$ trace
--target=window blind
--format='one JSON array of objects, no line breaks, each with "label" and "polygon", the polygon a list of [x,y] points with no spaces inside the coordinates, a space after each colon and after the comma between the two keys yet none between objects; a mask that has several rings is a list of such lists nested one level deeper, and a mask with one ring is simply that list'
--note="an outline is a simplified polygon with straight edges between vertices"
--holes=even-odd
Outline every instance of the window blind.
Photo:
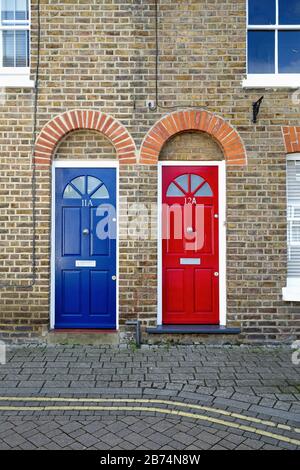
[{"label": "window blind", "polygon": [[28,0],[0,0],[1,10],[1,29],[2,41],[0,41],[2,44],[2,67],[29,67],[29,32],[30,28],[29,11],[29,4]]}]

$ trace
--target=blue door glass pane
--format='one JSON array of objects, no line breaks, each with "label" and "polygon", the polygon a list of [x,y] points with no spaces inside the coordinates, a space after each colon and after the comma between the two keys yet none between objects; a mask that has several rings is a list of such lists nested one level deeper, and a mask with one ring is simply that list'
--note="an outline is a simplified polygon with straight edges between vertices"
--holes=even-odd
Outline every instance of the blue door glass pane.
[{"label": "blue door glass pane", "polygon": [[63,198],[70,199],[80,199],[83,197],[69,184],[64,191],[63,196]]},{"label": "blue door glass pane", "polygon": [[300,24],[300,1],[298,0],[279,0],[279,24],[288,25],[296,24]]},{"label": "blue door glass pane", "polygon": [[300,73],[300,31],[279,31],[279,73]]},{"label": "blue door glass pane", "polygon": [[91,199],[108,199],[109,197],[109,195],[106,186],[103,184],[98,190],[91,195]]},{"label": "blue door glass pane", "polygon": [[272,25],[276,23],[276,13],[275,0],[248,0],[248,18],[249,25]]},{"label": "blue door glass pane", "polygon": [[248,73],[253,74],[262,74],[275,73],[275,35],[274,31],[248,31]]},{"label": "blue door glass pane", "polygon": [[71,182],[76,189],[82,194],[84,195],[86,193],[85,182],[86,178],[85,176],[81,176],[72,180],[72,182]]},{"label": "blue door glass pane", "polygon": [[103,183],[99,180],[100,179],[90,176],[88,176],[87,181],[87,193],[90,194],[98,187]]}]

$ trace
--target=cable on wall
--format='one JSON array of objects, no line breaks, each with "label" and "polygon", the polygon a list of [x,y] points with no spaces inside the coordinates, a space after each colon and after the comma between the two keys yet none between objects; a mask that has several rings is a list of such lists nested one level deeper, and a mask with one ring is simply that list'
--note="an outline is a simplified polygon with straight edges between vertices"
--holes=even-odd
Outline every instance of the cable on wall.
[{"label": "cable on wall", "polygon": [[30,276],[31,280],[28,284],[10,283],[0,283],[0,288],[30,289],[36,284],[37,259],[36,250],[37,217],[36,212],[36,167],[34,159],[34,155],[37,132],[37,116],[38,108],[39,86],[40,53],[41,39],[41,29],[40,0],[37,0],[37,56],[35,72],[34,104],[33,115],[33,127],[31,145],[31,151],[32,173],[31,181],[32,213],[32,259],[31,272]]},{"label": "cable on wall", "polygon": [[159,41],[159,0],[155,0],[155,106],[149,108],[152,112],[158,109],[164,109],[169,110],[187,107],[190,108],[203,109],[207,109],[207,106],[190,104],[186,103],[180,103],[174,106],[167,106],[160,104],[159,91],[159,58],[160,54]]}]

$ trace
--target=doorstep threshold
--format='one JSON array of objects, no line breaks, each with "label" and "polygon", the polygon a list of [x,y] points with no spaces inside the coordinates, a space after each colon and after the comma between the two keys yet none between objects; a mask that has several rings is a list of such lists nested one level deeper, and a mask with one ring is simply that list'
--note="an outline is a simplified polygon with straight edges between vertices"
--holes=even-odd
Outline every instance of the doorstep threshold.
[{"label": "doorstep threshold", "polygon": [[119,333],[117,330],[107,329],[66,329],[62,328],[60,329],[56,329],[49,331],[46,337],[46,341],[50,344],[65,345],[63,344],[74,345],[100,345],[119,344]]},{"label": "doorstep threshold", "polygon": [[149,334],[241,334],[241,329],[237,327],[229,327],[218,325],[160,325],[156,327],[150,327],[145,330]]}]

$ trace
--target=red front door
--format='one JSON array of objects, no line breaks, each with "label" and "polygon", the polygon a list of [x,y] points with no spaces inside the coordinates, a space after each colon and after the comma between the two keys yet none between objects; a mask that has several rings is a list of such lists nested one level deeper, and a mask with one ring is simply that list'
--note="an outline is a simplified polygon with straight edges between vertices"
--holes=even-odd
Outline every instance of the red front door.
[{"label": "red front door", "polygon": [[162,295],[163,324],[219,324],[219,261],[218,170],[218,166],[163,166],[162,171]]}]

